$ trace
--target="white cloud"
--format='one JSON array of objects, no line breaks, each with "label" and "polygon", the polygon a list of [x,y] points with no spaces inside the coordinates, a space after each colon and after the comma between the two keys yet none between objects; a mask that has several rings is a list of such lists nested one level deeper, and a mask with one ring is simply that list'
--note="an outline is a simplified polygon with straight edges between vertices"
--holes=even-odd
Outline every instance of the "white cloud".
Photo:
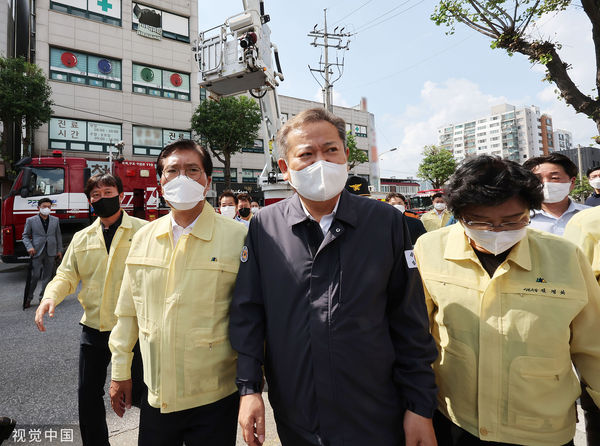
[{"label": "white cloud", "polygon": [[[334,86],[333,91],[333,104],[336,106],[347,107],[351,107],[351,106],[342,94],[337,91]],[[322,90],[318,89],[314,94],[312,100],[323,103],[324,99]]]},{"label": "white cloud", "polygon": [[422,157],[421,153],[424,145],[437,144],[438,128],[451,123],[456,123],[483,116],[488,115],[492,106],[507,102],[518,106],[521,102],[512,102],[504,96],[495,96],[482,92],[478,84],[466,79],[449,79],[440,84],[430,81],[425,81],[421,90],[419,103],[407,105],[404,111],[399,115],[385,115],[378,117],[376,122],[379,152],[382,153],[395,146],[399,149],[384,155],[380,162],[381,176],[400,176],[415,175]]}]

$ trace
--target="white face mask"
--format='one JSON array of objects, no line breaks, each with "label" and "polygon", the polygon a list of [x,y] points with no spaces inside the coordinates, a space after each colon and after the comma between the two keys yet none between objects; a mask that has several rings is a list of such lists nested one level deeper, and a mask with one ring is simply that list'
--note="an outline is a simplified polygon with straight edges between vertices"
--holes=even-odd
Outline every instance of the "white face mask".
[{"label": "white face mask", "polygon": [[348,174],[347,171],[347,163],[339,164],[321,160],[310,165],[299,171],[289,169],[289,173],[290,177],[289,182],[296,190],[300,196],[313,201],[326,201],[336,196],[344,189]]},{"label": "white face mask", "polygon": [[598,177],[589,180],[589,184],[595,189],[600,189],[600,177]]},{"label": "white face mask", "polygon": [[440,211],[442,211],[446,209],[446,205],[447,204],[438,202],[433,204],[435,210]]},{"label": "white face mask", "polygon": [[505,231],[497,232],[485,230],[471,229],[464,225],[463,225],[465,233],[475,244],[496,255],[506,251],[514,246],[526,236],[527,231],[526,227],[516,230]]},{"label": "white face mask", "polygon": [[49,208],[41,208],[40,211],[41,214],[45,216],[46,216],[50,215],[51,211],[51,209]]},{"label": "white face mask", "polygon": [[220,209],[221,215],[226,216],[224,217],[234,218],[236,214],[236,207],[234,206],[221,206]]},{"label": "white face mask", "polygon": [[259,208],[257,207],[251,207],[251,212],[252,214],[256,214],[259,210]]},{"label": "white face mask", "polygon": [[562,201],[568,195],[570,191],[571,183],[544,182],[543,187],[544,203],[554,203]]},{"label": "white face mask", "polygon": [[194,207],[205,198],[205,187],[201,184],[183,175],[179,175],[178,177],[168,182],[162,186],[163,194],[164,199],[174,208],[178,210],[188,210]]},{"label": "white face mask", "polygon": [[397,204],[392,206],[394,207],[400,211],[400,212],[404,213],[405,211],[405,206],[403,205]]}]

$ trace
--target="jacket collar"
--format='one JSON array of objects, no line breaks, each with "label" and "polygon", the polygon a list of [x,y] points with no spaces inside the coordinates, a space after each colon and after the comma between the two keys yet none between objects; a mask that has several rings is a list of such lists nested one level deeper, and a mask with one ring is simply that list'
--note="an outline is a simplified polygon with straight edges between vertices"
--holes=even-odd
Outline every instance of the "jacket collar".
[{"label": "jacket collar", "polygon": [[[201,213],[198,217],[190,234],[203,240],[208,241],[212,239],[215,224],[216,214],[213,207],[206,201],[205,202]],[[167,235],[167,236],[172,232],[171,221],[171,217],[169,213],[157,220],[155,224],[158,226],[156,232],[156,238]]]},{"label": "jacket collar", "polygon": [[[351,194],[344,189],[341,194],[334,220],[339,220],[356,227],[358,222],[358,218],[355,210],[357,203],[354,203],[354,200],[358,200],[359,198]],[[290,227],[304,221],[308,218],[302,206],[299,195],[296,193],[288,199],[287,207],[284,211],[285,219]]]},{"label": "jacket collar", "polygon": [[[464,260],[468,259],[480,264],[478,258],[470,244],[468,239],[459,221],[450,228],[444,253],[444,258],[448,260]],[[527,235],[518,243],[512,249],[506,260],[512,262],[524,269],[528,271],[532,270],[531,257],[529,243],[529,230]]]}]

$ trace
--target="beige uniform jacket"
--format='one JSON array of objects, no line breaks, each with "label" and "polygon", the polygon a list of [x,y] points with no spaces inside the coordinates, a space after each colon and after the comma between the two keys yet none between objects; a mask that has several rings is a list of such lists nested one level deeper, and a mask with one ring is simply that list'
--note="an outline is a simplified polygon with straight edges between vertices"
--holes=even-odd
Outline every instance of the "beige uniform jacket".
[{"label": "beige uniform jacket", "polygon": [[132,217],[123,210],[123,219],[115,234],[108,253],[105,245],[102,226],[99,217],[90,226],[76,233],[68,247],[55,276],[47,286],[44,293],[44,299],[52,299],[57,306],[67,296],[75,292],[80,280],[82,285],[78,298],[84,310],[84,314],[81,320],[82,324],[100,331],[110,331],[116,323],[115,308],[121,285],[126,258],[128,254],[132,238],[135,232],[147,223],[147,221]]},{"label": "beige uniform jacket", "polygon": [[600,288],[584,255],[576,246],[560,237],[529,228],[526,237],[515,246],[491,278],[481,265],[459,223],[421,236],[416,244],[415,254],[424,285],[432,335],[436,341],[440,355],[434,365],[439,392],[438,396],[439,410],[460,427],[486,441],[502,442],[531,445],[557,445],[566,443],[574,437],[576,419],[575,402],[580,393],[579,381],[573,370],[572,361],[588,385],[589,393],[598,405],[600,400]]},{"label": "beige uniform jacket", "polygon": [[110,336],[109,345],[112,352],[112,379],[125,380],[130,378],[132,349],[138,337],[144,366],[144,380],[149,389],[148,403],[165,413],[183,410],[215,402],[235,392],[236,355],[232,349],[228,338],[229,306],[238,270],[242,248],[247,230],[244,225],[215,213],[207,202],[194,225],[191,233],[182,235],[174,247],[171,225],[171,216],[167,215],[149,224],[135,235],[128,258],[116,312],[118,321]]}]

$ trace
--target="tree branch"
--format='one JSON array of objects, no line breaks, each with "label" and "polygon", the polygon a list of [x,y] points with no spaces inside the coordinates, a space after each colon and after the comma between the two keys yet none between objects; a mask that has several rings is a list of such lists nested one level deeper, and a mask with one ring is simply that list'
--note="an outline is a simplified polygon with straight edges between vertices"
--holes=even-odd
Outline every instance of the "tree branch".
[{"label": "tree branch", "polygon": [[538,6],[541,0],[537,0],[535,4],[531,9],[528,17],[527,18],[519,28],[517,31],[517,35],[522,36],[529,24],[533,17]]},{"label": "tree branch", "polygon": [[[479,0],[469,0],[469,1],[482,19],[490,26],[492,26],[491,22],[486,18],[485,13],[490,15],[496,19],[500,24],[501,28],[505,29],[509,28],[508,24],[496,13],[480,4]],[[509,20],[512,20],[510,16],[507,16]],[[514,21],[513,24],[514,26]]]},{"label": "tree branch", "polygon": [[532,62],[539,62],[541,56],[550,56],[551,60],[546,65],[549,77],[556,85],[560,92],[561,97],[579,113],[583,113],[595,121],[600,131],[600,101],[582,93],[569,76],[568,69],[569,65],[562,61],[553,43],[549,42],[529,42],[523,39],[519,38],[501,46],[509,51],[523,54],[529,57]]},{"label": "tree branch", "polygon": [[596,0],[581,0],[582,6],[592,24],[592,38],[595,47],[596,65],[596,84],[597,94],[600,95],[600,1]]}]

